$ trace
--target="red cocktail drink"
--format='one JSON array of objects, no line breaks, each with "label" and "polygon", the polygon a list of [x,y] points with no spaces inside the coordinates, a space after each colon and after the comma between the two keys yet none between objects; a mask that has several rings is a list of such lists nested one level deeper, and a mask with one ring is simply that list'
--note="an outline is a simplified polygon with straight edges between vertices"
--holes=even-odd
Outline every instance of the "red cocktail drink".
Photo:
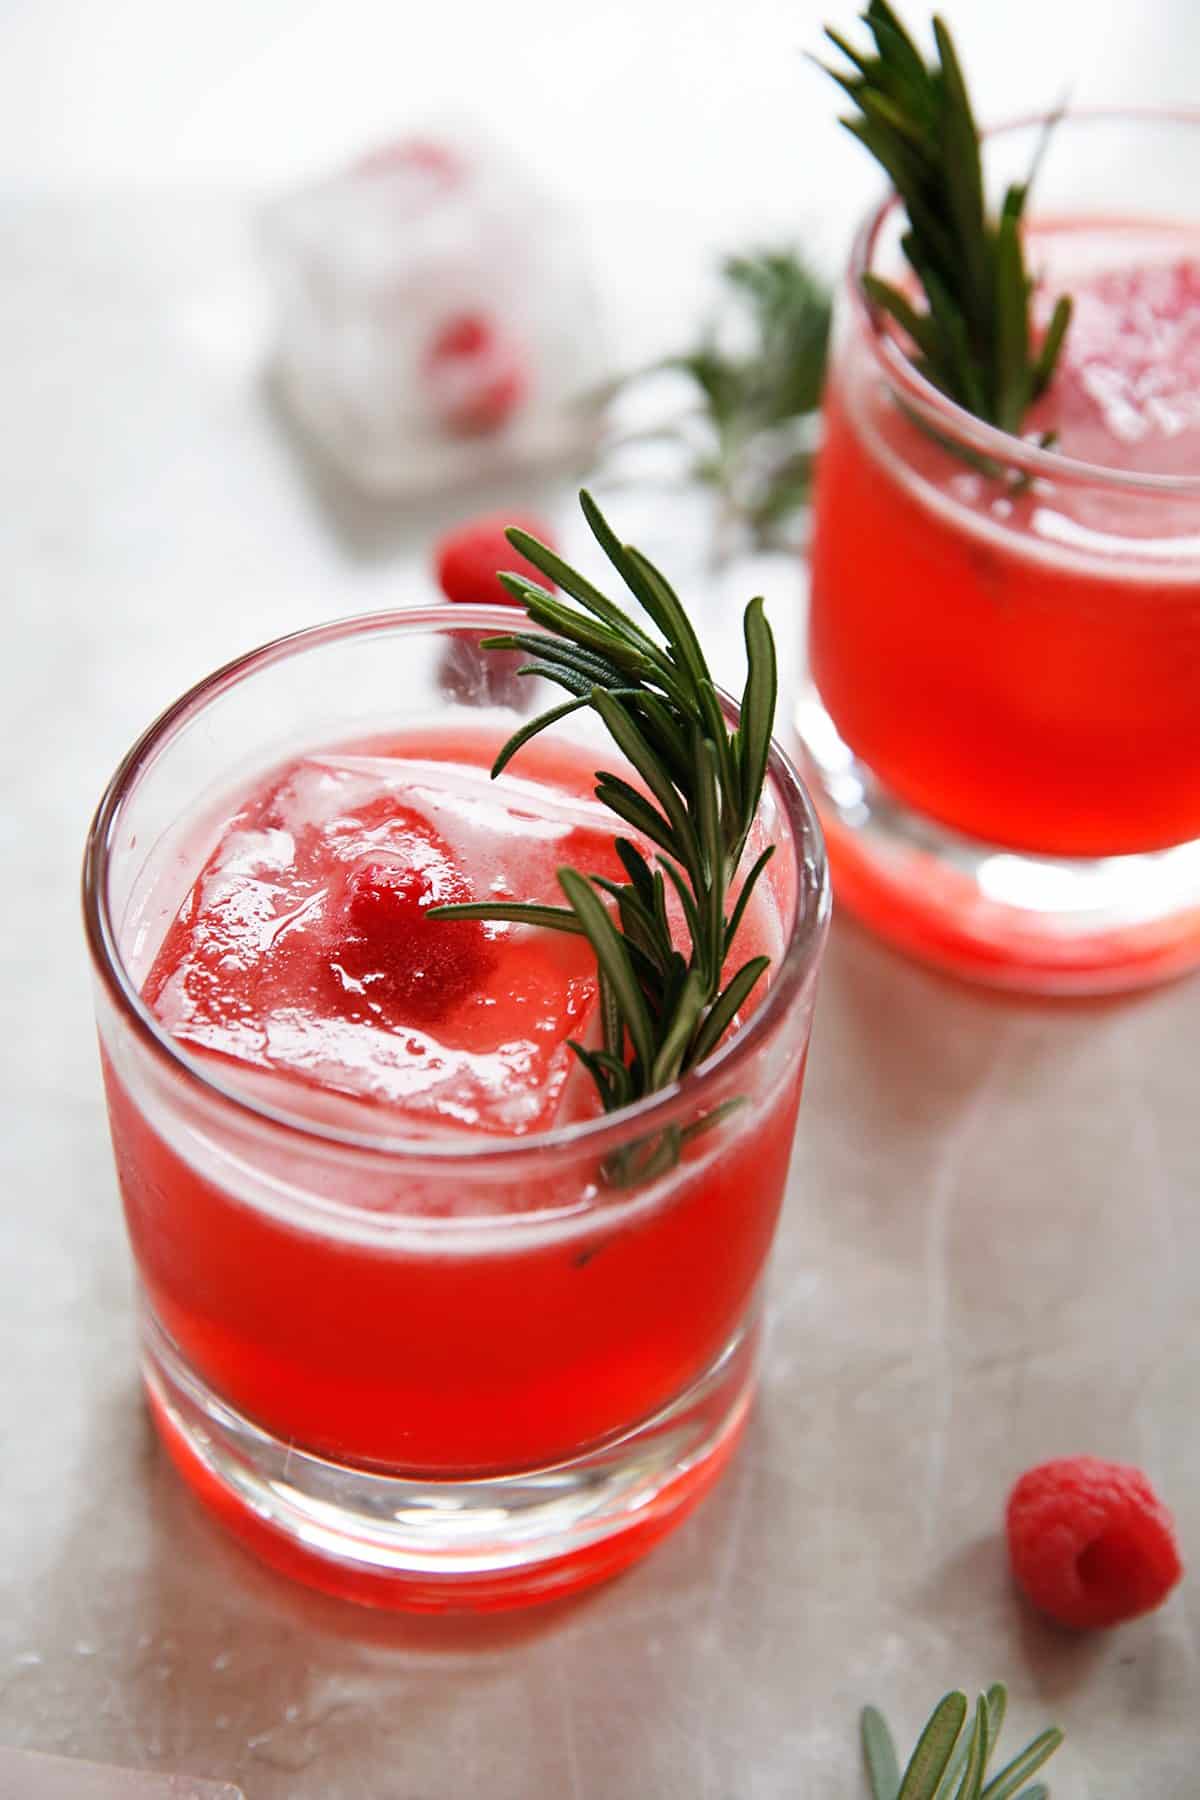
[{"label": "red cocktail drink", "polygon": [[[596,962],[587,941],[521,925],[403,919],[417,885],[439,902],[478,898],[554,901],[560,863],[616,875],[611,818],[589,793],[598,749],[570,735],[540,739],[494,784],[487,767],[513,722],[436,688],[448,617],[440,610],[351,622],[262,651],[188,696],[132,753],[99,815],[89,865],[89,916],[101,977],[100,1020],[115,1153],[144,1303],[147,1384],[160,1427],[183,1470],[243,1537],[291,1573],[377,1604],[504,1605],[575,1587],[635,1557],[704,1491],[730,1450],[750,1394],[757,1291],[785,1185],[826,902],[815,828],[786,763],[773,767],[760,828],[781,846],[743,925],[745,954],[770,954],[772,977],[711,1062],[670,1091],[607,1119],[566,1040],[595,1040]],[[646,1146],[735,1099],[739,1103],[650,1181],[625,1181],[630,1144]],[[195,736],[214,757],[185,807],[180,787],[196,779]],[[479,630],[487,610],[458,608],[453,631]]]},{"label": "red cocktail drink", "polygon": [[[1057,292],[1073,294],[1075,315],[1052,385],[1027,420],[1027,438],[1011,438],[971,418],[921,380],[890,329],[869,311],[859,290],[863,271],[886,257],[891,220],[886,208],[863,233],[851,267],[827,402],[813,550],[809,658],[813,686],[797,715],[845,898],[879,930],[930,958],[1001,984],[1067,991],[1126,986],[1200,961],[1200,227],[1123,211],[1052,216],[1055,170],[1077,174],[1109,132],[1200,134],[1194,126],[1085,119],[1061,123],[1037,186],[1044,221],[1027,232],[1027,256],[1039,279],[1042,318]],[[1034,442],[1047,429],[1058,435],[1048,450]]]}]

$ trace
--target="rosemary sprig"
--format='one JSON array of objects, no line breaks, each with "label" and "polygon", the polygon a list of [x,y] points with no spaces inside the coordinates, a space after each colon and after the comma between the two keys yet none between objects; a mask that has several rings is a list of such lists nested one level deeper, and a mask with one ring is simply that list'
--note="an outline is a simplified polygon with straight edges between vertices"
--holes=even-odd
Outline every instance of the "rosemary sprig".
[{"label": "rosemary sprig", "polygon": [[807,501],[815,466],[815,446],[806,428],[820,407],[831,321],[831,299],[826,285],[799,252],[784,248],[727,257],[720,268],[725,286],[725,307],[696,348],[667,362],[690,377],[699,390],[711,441],[696,457],[693,474],[716,489],[728,511],[743,520],[758,545],[769,545],[790,516]]},{"label": "rosemary sprig", "polygon": [[1064,1734],[1056,1727],[1048,1728],[994,1774],[989,1775],[989,1764],[995,1751],[1006,1710],[1007,1694],[1003,1685],[996,1684],[978,1698],[969,1730],[964,1730],[969,1708],[966,1694],[956,1690],[944,1696],[928,1719],[902,1777],[893,1739],[883,1716],[873,1707],[864,1708],[861,1718],[862,1746],[872,1800],[1048,1800],[1048,1789],[1041,1782],[1025,1786],[1062,1743]]},{"label": "rosemary sprig", "polygon": [[1042,342],[1035,346],[1030,315],[1033,281],[1026,267],[1020,227],[1032,177],[1007,189],[997,217],[989,214],[984,191],[979,134],[952,35],[939,17],[932,21],[938,59],[928,66],[887,0],[870,0],[861,18],[874,40],[875,54],[861,52],[831,29],[825,35],[852,65],[849,72],[821,65],[848,94],[857,112],[841,121],[887,172],[904,206],[908,222],[901,248],[925,298],[923,310],[898,288],[869,273],[862,278],[867,297],[898,324],[915,349],[915,367],[941,391],[977,417],[1007,433],[1019,435],[1029,406],[1047,390],[1072,316],[1069,297],[1058,298]]},{"label": "rosemary sprig", "polygon": [[832,307],[828,287],[800,250],[782,245],[723,257],[719,267],[720,287],[717,302],[692,347],[668,355],[619,378],[606,391],[606,397],[633,390],[667,371],[686,378],[693,390],[692,402],[680,414],[617,432],[607,447],[611,454],[644,440],[677,442],[687,456],[685,478],[711,489],[716,499],[718,557],[740,531],[759,549],[790,547],[789,526],[809,497],[816,462],[817,422],[825,373]]},{"label": "rosemary sprig", "polygon": [[[578,709],[594,709],[640,786],[613,770],[597,771],[595,794],[623,826],[656,847],[655,868],[628,835],[614,838],[625,881],[562,868],[557,872],[566,906],[483,902],[430,909],[430,916],[515,921],[587,936],[599,966],[601,1047],[570,1046],[595,1083],[605,1112],[612,1112],[672,1083],[713,1051],[769,965],[768,956],[752,957],[724,982],[725,967],[752,893],[774,850],[767,846],[738,881],[765,778],[776,696],[774,641],[759,597],[748,603],[743,620],[748,667],[737,730],[729,730],[699,641],[683,605],[661,572],[640,551],[619,541],[591,496],[583,491],[580,504],[594,537],[650,621],[647,629],[538,539],[515,527],[506,534],[512,545],[578,606],[515,574],[501,574],[502,583],[549,636],[520,631],[484,640],[484,648],[526,652],[520,673],[541,676],[566,691],[570,698],[526,723],[506,741],[491,770],[495,778],[529,739]],[[622,1186],[645,1179],[674,1164],[688,1138],[716,1123],[728,1104],[701,1119],[629,1146],[608,1168],[609,1178]],[[674,943],[667,908],[667,881],[677,896],[689,936],[686,956]]]}]

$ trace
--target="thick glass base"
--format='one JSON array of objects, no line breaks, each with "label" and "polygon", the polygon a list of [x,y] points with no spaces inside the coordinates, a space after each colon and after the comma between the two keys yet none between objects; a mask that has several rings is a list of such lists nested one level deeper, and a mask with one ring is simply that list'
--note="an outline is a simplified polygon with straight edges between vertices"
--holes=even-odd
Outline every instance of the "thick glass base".
[{"label": "thick glass base", "polygon": [[912,811],[893,798],[842,739],[812,684],[807,685],[795,710],[797,764],[821,815],[838,902],[898,948],[953,973],[1000,988],[1061,996],[1115,993],[1174,977],[1200,965],[1200,840],[1151,854],[1082,859],[1044,857],[1008,850],[962,836]]},{"label": "thick glass base", "polygon": [[253,1425],[198,1381],[147,1310],[143,1322],[143,1373],[153,1416],[171,1457],[201,1498],[243,1543],[283,1574],[362,1604],[412,1611],[497,1610],[559,1597],[611,1576],[644,1554],[688,1513],[713,1484],[735,1447],[752,1398],[759,1330],[756,1317],[743,1326],[708,1371],[668,1408],[604,1447],[556,1466],[490,1478],[436,1481],[370,1472],[310,1455]]}]

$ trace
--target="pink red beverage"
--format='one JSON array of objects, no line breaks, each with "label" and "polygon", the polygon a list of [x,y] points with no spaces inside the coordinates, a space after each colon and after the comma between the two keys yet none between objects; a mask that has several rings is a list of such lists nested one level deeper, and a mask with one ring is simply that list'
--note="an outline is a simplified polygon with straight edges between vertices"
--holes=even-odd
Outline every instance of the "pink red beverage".
[{"label": "pink red beverage", "polygon": [[[784,1188],[799,1096],[809,997],[801,994],[785,1031],[780,1009],[823,929],[820,876],[781,768],[766,805],[783,850],[747,914],[739,955],[770,954],[774,974],[707,1073],[622,1127],[607,1119],[567,1040],[597,1041],[596,958],[585,940],[519,924],[424,920],[424,905],[472,899],[560,901],[554,872],[562,864],[619,876],[611,817],[590,795],[596,749],[543,737],[494,784],[487,767],[513,721],[464,706],[456,718],[321,737],[200,798],[127,884],[121,1006],[101,1018],[114,1146],[147,1315],[148,1387],[167,1440],[185,1471],[242,1535],[289,1571],[364,1599],[409,1605],[500,1604],[572,1587],[628,1560],[678,1517],[720,1469],[745,1407],[755,1299]],[[659,1179],[627,1188],[612,1184],[613,1151],[736,1098],[740,1104]],[[420,635],[397,618],[357,626],[377,656],[410,654]],[[278,1447],[290,1447],[292,1491],[280,1498]],[[333,628],[324,643],[295,639],[300,660],[338,644]],[[323,1522],[332,1548],[312,1553]],[[495,1525],[507,1505],[516,1535]]]},{"label": "pink red beverage", "polygon": [[[1013,985],[1113,987],[1185,966],[1200,956],[1200,893],[1177,852],[1200,838],[1200,226],[1091,213],[1046,222],[1027,233],[1027,259],[1038,275],[1040,320],[1059,291],[1074,295],[1075,314],[1052,385],[1029,417],[1024,442],[981,426],[923,383],[856,292],[887,220],[864,237],[851,272],[827,402],[813,553],[808,654],[824,723],[809,709],[805,734],[816,747],[830,724],[873,796],[873,829],[829,811],[831,852],[844,895],[880,929],[937,960]],[[1066,125],[1049,164],[1070,159],[1077,142]],[[1112,860],[1169,854],[1175,862],[1112,864]],[[1048,453],[1033,447],[1041,430],[1058,433]]]}]

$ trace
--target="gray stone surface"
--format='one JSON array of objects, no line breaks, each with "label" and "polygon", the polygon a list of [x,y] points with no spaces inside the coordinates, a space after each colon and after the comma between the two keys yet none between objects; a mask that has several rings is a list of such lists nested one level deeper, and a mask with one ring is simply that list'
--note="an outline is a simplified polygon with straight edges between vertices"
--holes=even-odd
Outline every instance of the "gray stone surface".
[{"label": "gray stone surface", "polygon": [[390,1620],[291,1589],[224,1540],[165,1467],[138,1399],[127,1267],[101,1105],[75,888],[87,816],[117,756],[153,713],[195,676],[263,636],[415,592],[421,524],[329,511],[263,407],[236,205],[216,200],[180,212],[143,196],[80,205],[23,198],[0,209],[7,272],[0,294],[6,428],[1,437],[0,816],[4,851],[0,1322],[0,1744],[240,1784],[249,1800],[519,1800],[546,1794],[581,1800],[848,1800],[860,1794],[854,1716],[865,1699],[881,1702],[910,1734],[946,1685],[1009,1680],[1014,1733],[1055,1716],[1070,1732],[1054,1771],[1056,1800],[1185,1800],[1196,1793],[1199,1600],[1191,1581],[1156,1616],[1104,1637],[1067,1639],[1028,1614],[1010,1589],[999,1525],[1007,1484],[1029,1462],[1080,1450],[1143,1462],[1175,1509],[1186,1553],[1200,1546],[1197,1054],[1200,1030],[1195,982],[1116,1004],[1064,1007],[995,1000],[924,974],[839,921],[826,966],[792,1185],[771,1278],[771,1333],[761,1400],[742,1453],[713,1498],[651,1559],[612,1586],[541,1613],[480,1623]]}]

